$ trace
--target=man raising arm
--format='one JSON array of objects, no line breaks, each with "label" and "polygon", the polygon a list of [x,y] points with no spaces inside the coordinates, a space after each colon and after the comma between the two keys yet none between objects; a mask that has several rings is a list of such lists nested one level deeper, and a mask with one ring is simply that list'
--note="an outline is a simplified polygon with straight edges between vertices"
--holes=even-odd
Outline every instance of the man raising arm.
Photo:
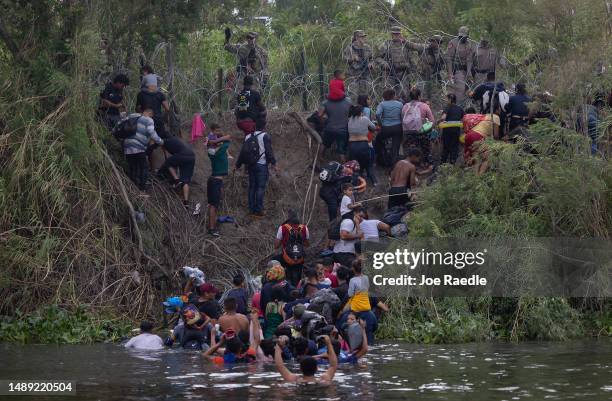
[{"label": "man raising arm", "polygon": [[317,370],[317,363],[316,359],[309,357],[304,358],[300,363],[300,369],[302,372],[302,376],[291,373],[288,368],[284,365],[282,357],[282,348],[284,345],[279,341],[275,347],[275,353],[274,358],[275,364],[279,372],[285,381],[292,382],[297,382],[320,383],[326,384],[332,381],[336,371],[338,361],[329,336],[323,336],[328,350],[329,367],[318,379],[314,376]]}]

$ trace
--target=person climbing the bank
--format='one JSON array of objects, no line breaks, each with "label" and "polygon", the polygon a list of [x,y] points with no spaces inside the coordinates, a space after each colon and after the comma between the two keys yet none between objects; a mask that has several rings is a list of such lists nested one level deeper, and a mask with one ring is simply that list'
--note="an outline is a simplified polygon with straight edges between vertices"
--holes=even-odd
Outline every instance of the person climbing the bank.
[{"label": "person climbing the bank", "polygon": [[152,333],[153,328],[153,324],[148,321],[143,321],[140,325],[140,334],[132,338],[125,344],[125,348],[131,349],[142,350],[158,350],[163,349],[164,345],[163,340],[158,336]]},{"label": "person climbing the bank", "polygon": [[236,170],[240,169],[244,164],[247,168],[249,180],[248,193],[248,205],[251,217],[258,218],[264,217],[264,199],[266,187],[269,176],[269,164],[275,172],[278,172],[276,161],[272,147],[272,143],[269,134],[264,131],[265,127],[265,122],[263,127],[259,126],[258,130],[246,136],[236,163]]},{"label": "person climbing the bank", "polygon": [[348,154],[350,160],[356,160],[362,168],[361,171],[363,175],[364,169],[367,173],[367,177],[374,186],[378,183],[373,168],[373,163],[370,150],[368,136],[370,130],[375,130],[376,126],[363,112],[364,108],[360,105],[355,105],[350,107],[349,111],[348,128]]},{"label": "person climbing the bank", "polygon": [[464,142],[464,161],[467,166],[472,166],[477,174],[481,174],[485,172],[488,167],[488,152],[487,147],[484,141],[487,138],[495,138],[499,137],[501,105],[494,99],[493,104],[493,113],[481,114],[466,114],[463,119],[464,133],[465,133]]},{"label": "person climbing the bank", "polygon": [[509,102],[506,108],[507,115],[509,119],[508,131],[509,133],[519,127],[528,127],[530,115],[528,104],[533,101],[531,97],[528,96],[525,83],[520,82],[516,84],[516,94],[509,98]]},{"label": "person climbing the bank", "polygon": [[128,177],[137,185],[140,190],[145,191],[147,188],[149,171],[146,152],[148,146],[150,142],[160,145],[164,144],[164,140],[160,138],[156,131],[153,118],[154,114],[153,110],[149,106],[143,110],[142,114],[134,113],[128,116],[130,121],[136,120],[136,130],[134,134],[128,137],[123,140],[123,149],[128,166]]},{"label": "person climbing the bank", "polygon": [[336,152],[341,162],[346,161],[348,137],[348,126],[349,110],[352,104],[347,96],[338,101],[326,100],[321,104],[318,112],[321,119],[325,117],[323,136],[323,144],[325,149],[330,149],[334,142],[336,145]]},{"label": "person climbing the bank", "polygon": [[149,65],[143,65],[141,69],[141,89],[146,89],[149,85],[153,85],[159,88],[159,75],[155,74],[153,68]]},{"label": "person climbing the bank", "polygon": [[211,123],[211,130],[215,135],[214,139],[207,138],[207,151],[211,164],[211,173],[207,181],[207,192],[208,214],[207,226],[208,234],[217,237],[221,234],[217,228],[217,218],[223,196],[223,191],[224,179],[228,174],[229,165],[228,160],[228,151],[230,144],[231,136],[227,135],[219,136],[215,133],[219,127],[217,123]]},{"label": "person climbing the bank", "polygon": [[275,347],[274,361],[277,369],[285,381],[303,383],[315,383],[328,384],[332,381],[337,369],[338,360],[329,336],[325,335],[321,337],[325,343],[327,350],[329,365],[328,369],[318,378],[315,377],[318,367],[317,360],[311,356],[304,357],[300,362],[300,368],[302,376],[291,373],[284,363],[283,358],[283,349],[286,345],[287,339],[280,337]]},{"label": "person climbing the bank", "polygon": [[352,183],[343,183],[342,186],[342,192],[343,194],[340,205],[340,214],[343,219],[353,219],[354,210],[362,207],[361,203],[355,201],[354,192],[354,188]]},{"label": "person climbing the bank", "polygon": [[190,185],[194,171],[195,163],[195,154],[192,148],[179,137],[169,137],[164,141],[163,146],[164,150],[171,154],[160,168],[159,174],[164,175],[167,173],[172,177],[175,189],[182,191],[183,203],[187,208],[189,204]]},{"label": "person climbing the bank", "polygon": [[422,153],[419,148],[412,148],[408,150],[406,158],[397,162],[390,174],[390,185],[388,203],[388,209],[398,206],[402,206],[406,207],[410,200],[410,190],[416,188],[417,182],[416,174],[417,168],[421,161]]},{"label": "person climbing the bank", "polygon": [[402,126],[405,139],[404,149],[409,149],[413,147],[421,149],[424,166],[431,163],[431,142],[429,138],[429,133],[425,132],[424,128],[428,122],[433,124],[435,120],[431,109],[427,103],[421,101],[421,90],[415,87],[409,92],[409,102],[404,105],[402,111]]},{"label": "person climbing the bank", "polygon": [[[441,163],[446,163],[455,164],[458,157],[459,147],[459,139],[461,132],[461,126],[454,126],[452,127],[446,127],[442,128],[442,144],[443,146],[441,158]],[[450,92],[447,96],[448,103],[443,111],[440,121],[441,128],[446,123],[461,123],[462,120],[465,113],[462,107],[456,104],[456,96]]]},{"label": "person climbing the bank", "polygon": [[[381,128],[380,133],[376,136],[375,145],[375,150],[377,158],[377,165],[384,167],[392,167],[397,160],[402,142],[402,111],[403,103],[396,99],[396,92],[392,89],[386,89],[383,93],[383,101],[378,104],[376,111],[376,117]],[[391,152],[388,151],[386,142],[391,138]]]},{"label": "person climbing the bank", "polygon": [[243,84],[243,88],[236,97],[235,115],[238,128],[242,130],[247,134],[253,132],[251,122],[255,122],[255,130],[261,130],[265,127],[267,114],[265,105],[263,103],[261,93],[253,88],[254,81],[252,76],[248,75],[244,77]]},{"label": "person climbing the bank", "polygon": [[334,71],[333,78],[329,83],[329,91],[327,99],[333,101],[340,101],[346,97],[345,84],[345,75],[343,71],[338,69]]},{"label": "person climbing the bank", "polygon": [[362,220],[360,213],[356,213],[360,210],[356,207],[353,211],[355,212],[353,218],[346,218],[341,221],[340,228],[340,240],[335,243],[333,250],[333,257],[335,262],[345,266],[350,266],[354,259],[357,257],[356,244],[359,240],[363,238],[363,233],[360,228],[360,224]]},{"label": "person climbing the bank", "polygon": [[155,125],[155,129],[159,136],[164,139],[169,136],[165,126],[164,112],[169,113],[170,111],[170,107],[165,95],[159,90],[157,84],[150,81],[147,87],[142,89],[137,95],[136,104],[136,112],[141,112],[147,108],[150,108],[153,112],[153,118]]},{"label": "person climbing the bank", "polygon": [[363,240],[370,242],[380,242],[380,232],[383,232],[387,234],[387,236],[391,236],[391,229],[389,225],[377,219],[370,219],[367,209],[362,209],[361,213],[363,219],[360,224],[360,228],[363,232],[364,236]]},{"label": "person climbing the bank", "polygon": [[308,228],[305,224],[301,224],[296,211],[291,208],[288,212],[288,216],[284,223],[279,226],[274,242],[274,246],[275,250],[280,248],[282,254],[277,258],[285,269],[287,280],[296,287],[302,275],[303,265],[305,258],[305,248],[309,246],[309,242],[310,236]]},{"label": "person climbing the bank", "polygon": [[112,84],[111,82],[107,83],[104,89],[100,94],[100,102],[97,114],[101,122],[111,131],[121,119],[121,113],[126,111],[123,95],[124,88],[129,85],[130,82],[128,77],[124,74],[117,74],[113,79]]}]

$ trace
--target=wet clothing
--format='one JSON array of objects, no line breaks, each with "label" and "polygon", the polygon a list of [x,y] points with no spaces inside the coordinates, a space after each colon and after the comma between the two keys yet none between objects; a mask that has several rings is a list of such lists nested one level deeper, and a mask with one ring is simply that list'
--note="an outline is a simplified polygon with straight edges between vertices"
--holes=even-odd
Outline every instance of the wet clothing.
[{"label": "wet clothing", "polygon": [[391,187],[388,192],[389,196],[388,201],[388,210],[396,206],[405,206],[410,201],[409,192],[410,189],[407,185],[402,187]]},{"label": "wet clothing", "polygon": [[198,310],[201,313],[207,316],[212,319],[218,319],[221,315],[221,308],[219,304],[216,300],[198,301],[196,300],[193,304]]},{"label": "wet clothing", "polygon": [[269,281],[264,284],[261,291],[260,300],[260,311],[265,311],[268,303],[272,301],[272,292],[275,287],[281,287],[285,294],[284,302],[290,299],[289,295],[291,291],[294,287],[290,285],[288,281],[283,279],[279,281]]},{"label": "wet clothing", "polygon": [[125,348],[131,348],[139,350],[158,350],[163,349],[164,345],[162,339],[158,336],[154,334],[150,333],[143,333],[139,335],[132,338],[125,344]]}]

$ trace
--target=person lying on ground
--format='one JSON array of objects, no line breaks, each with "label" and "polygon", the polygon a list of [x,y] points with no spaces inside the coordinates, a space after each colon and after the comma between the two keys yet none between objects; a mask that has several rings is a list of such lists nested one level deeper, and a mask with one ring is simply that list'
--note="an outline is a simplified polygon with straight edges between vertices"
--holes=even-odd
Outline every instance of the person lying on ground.
[{"label": "person lying on ground", "polygon": [[227,330],[232,329],[236,332],[245,331],[249,331],[249,321],[245,315],[236,312],[237,304],[236,299],[232,297],[226,297],[224,301],[224,314],[220,317],[218,321],[221,332],[226,332]]},{"label": "person lying on ground", "polygon": [[329,336],[324,336],[323,339],[329,351],[328,352],[329,368],[318,378],[315,377],[318,367],[316,359],[309,357],[304,358],[300,363],[301,376],[291,373],[287,367],[285,366],[282,358],[283,346],[284,344],[279,340],[276,346],[274,359],[276,367],[284,380],[290,382],[320,383],[327,384],[332,381],[336,371],[338,361]]},{"label": "person lying on ground", "polygon": [[344,183],[342,186],[342,191],[343,195],[340,206],[340,214],[342,217],[342,219],[349,219],[353,217],[353,210],[362,206],[360,202],[355,202],[354,195],[354,189],[352,183]]},{"label": "person lying on ground", "polygon": [[227,298],[234,298],[236,302],[236,313],[238,313],[247,316],[248,314],[247,306],[248,304],[248,298],[247,293],[244,287],[244,277],[240,272],[233,277],[232,281],[233,287],[227,294]]},{"label": "person lying on ground", "polygon": [[410,201],[409,191],[416,188],[418,181],[416,177],[417,168],[415,167],[422,161],[422,153],[420,149],[416,148],[409,148],[406,158],[397,162],[390,174],[390,185],[388,203],[388,208],[390,209],[396,206],[406,206]]},{"label": "person lying on ground", "polygon": [[125,344],[125,348],[135,349],[140,350],[156,350],[163,349],[163,340],[158,336],[152,333],[153,327],[152,323],[147,321],[143,321],[140,325],[140,334],[132,338]]},{"label": "person lying on ground", "polygon": [[391,236],[391,227],[387,224],[379,220],[375,219],[369,219],[368,211],[364,208],[361,212],[363,219],[361,223],[360,222],[360,227],[364,234],[364,241],[379,242],[380,238],[379,232],[383,232],[390,236]]},{"label": "person lying on ground", "polygon": [[186,207],[189,202],[189,187],[194,172],[195,162],[195,154],[193,150],[190,146],[178,137],[170,137],[165,140],[162,147],[172,155],[166,160],[158,172],[163,175],[167,172],[171,175],[174,182],[174,187],[182,191],[183,199],[183,203]]}]

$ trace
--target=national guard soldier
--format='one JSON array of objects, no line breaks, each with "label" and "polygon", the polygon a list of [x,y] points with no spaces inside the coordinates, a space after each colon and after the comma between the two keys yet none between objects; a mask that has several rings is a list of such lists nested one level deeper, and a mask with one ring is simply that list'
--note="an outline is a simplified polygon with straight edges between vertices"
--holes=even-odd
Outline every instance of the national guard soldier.
[{"label": "national guard soldier", "polygon": [[246,42],[233,45],[229,43],[232,35],[231,30],[227,27],[225,30],[225,43],[224,48],[229,52],[235,54],[237,58],[236,75],[236,83],[241,83],[246,75],[251,75],[261,91],[265,89],[268,77],[268,56],[267,51],[255,43],[259,34],[255,32],[248,32],[246,36]]},{"label": "national guard soldier", "polygon": [[426,98],[431,99],[434,86],[439,84],[442,80],[441,73],[443,71],[445,63],[445,57],[441,45],[443,40],[441,35],[435,35],[430,38],[429,44],[424,51],[423,58],[424,62],[422,68],[424,78],[426,82],[425,85],[425,94]]},{"label": "national guard soldier", "polygon": [[361,30],[356,30],[353,34],[352,42],[343,50],[343,59],[348,65],[347,71],[348,81],[348,90],[355,95],[368,94],[371,78],[371,72],[373,55],[371,47],[366,42],[367,34]]},{"label": "national guard soldier", "polygon": [[412,43],[402,37],[400,26],[394,26],[390,29],[392,37],[390,40],[386,40],[378,50],[376,60],[377,64],[383,71],[385,88],[393,88],[397,94],[409,91],[410,87],[410,74],[415,72],[414,66],[410,58],[409,50],[421,50],[425,49],[421,45]]},{"label": "national guard soldier", "polygon": [[474,56],[474,49],[469,40],[469,28],[463,25],[458,32],[458,36],[450,41],[447,48],[446,63],[447,71],[453,85],[453,91],[457,100],[457,104],[463,104],[465,98],[468,72],[470,72],[472,68]]},{"label": "national guard soldier", "polygon": [[473,69],[473,73],[475,85],[479,85],[485,81],[486,77],[489,72],[496,72],[497,67],[501,61],[498,51],[494,47],[490,46],[489,40],[483,37],[477,46],[474,54]]}]

